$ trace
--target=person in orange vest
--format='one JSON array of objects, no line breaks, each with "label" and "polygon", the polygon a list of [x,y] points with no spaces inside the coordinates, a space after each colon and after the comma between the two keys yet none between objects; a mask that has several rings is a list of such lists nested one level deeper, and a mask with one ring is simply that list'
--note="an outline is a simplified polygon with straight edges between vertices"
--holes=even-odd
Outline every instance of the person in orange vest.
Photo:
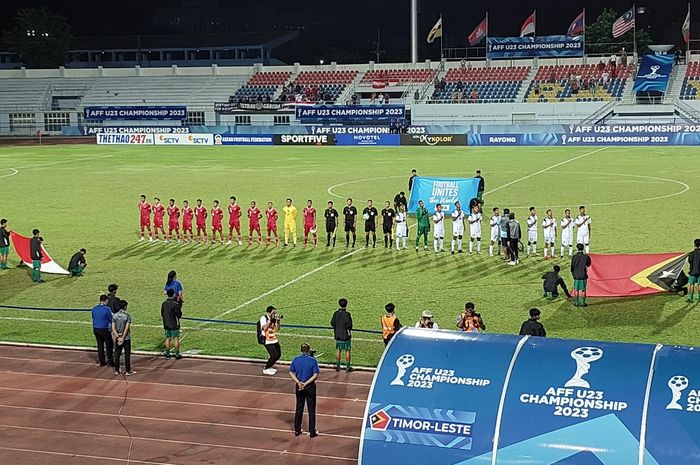
[{"label": "person in orange vest", "polygon": [[465,310],[460,316],[457,325],[462,331],[473,333],[479,333],[486,329],[486,326],[483,321],[480,314],[475,311],[475,305],[471,302],[467,302],[465,305]]},{"label": "person in orange vest", "polygon": [[385,306],[386,313],[381,319],[382,333],[383,339],[385,346],[386,346],[395,334],[401,327],[400,322],[398,318],[395,314],[395,305],[392,303],[387,303]]}]

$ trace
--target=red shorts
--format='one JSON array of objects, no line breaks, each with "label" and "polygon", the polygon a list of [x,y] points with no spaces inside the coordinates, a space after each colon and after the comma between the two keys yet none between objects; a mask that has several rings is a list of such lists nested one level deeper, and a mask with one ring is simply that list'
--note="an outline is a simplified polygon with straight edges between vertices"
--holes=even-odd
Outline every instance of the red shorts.
[{"label": "red shorts", "polygon": [[250,234],[251,236],[253,232],[257,232],[259,235],[261,232],[260,224],[250,224],[249,229]]},{"label": "red shorts", "polygon": [[206,223],[197,223],[197,229],[200,230],[205,230],[206,228]]},{"label": "red shorts", "polygon": [[159,218],[154,218],[154,227],[158,228],[162,228],[163,226],[163,220],[162,218],[158,219]]},{"label": "red shorts", "polygon": [[304,235],[308,235],[311,229],[314,228],[315,228],[315,224],[305,224],[304,227]]},{"label": "red shorts", "polygon": [[268,235],[271,233],[277,233],[277,225],[276,223],[270,224],[268,222],[267,227],[267,233]]},{"label": "red shorts", "polygon": [[145,217],[140,219],[140,225],[141,227],[150,226],[151,223],[150,218],[151,217]]},{"label": "red shorts", "polygon": [[179,223],[177,222],[169,222],[169,229],[174,230],[180,229],[179,228]]},{"label": "red shorts", "polygon": [[183,223],[183,230],[186,231],[192,231],[192,223]]},{"label": "red shorts", "polygon": [[212,230],[215,232],[221,232],[222,230],[222,225],[220,224],[213,224],[212,226]]},{"label": "red shorts", "polygon": [[229,229],[241,230],[240,229],[240,221],[236,222],[229,222]]}]

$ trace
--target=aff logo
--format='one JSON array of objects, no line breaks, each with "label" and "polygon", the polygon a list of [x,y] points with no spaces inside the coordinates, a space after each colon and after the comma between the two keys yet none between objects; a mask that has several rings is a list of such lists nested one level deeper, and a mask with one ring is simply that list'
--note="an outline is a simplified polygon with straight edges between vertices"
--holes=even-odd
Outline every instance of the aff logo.
[{"label": "aff logo", "polygon": [[678,403],[681,398],[683,392],[689,385],[689,381],[687,377],[681,375],[677,375],[670,378],[667,384],[672,394],[672,399],[666,407],[666,410],[683,410],[683,407]]},{"label": "aff logo", "polygon": [[648,79],[654,79],[666,77],[668,75],[662,74],[658,74],[658,70],[662,67],[658,65],[653,65],[650,67],[651,71],[643,76],[644,77]]},{"label": "aff logo", "polygon": [[599,360],[603,355],[603,350],[596,347],[580,347],[573,350],[570,355],[576,362],[577,367],[574,375],[565,383],[565,387],[578,387],[587,389],[590,388],[589,382],[582,378],[590,371],[590,364]]},{"label": "aff logo", "polygon": [[405,384],[403,380],[405,376],[408,368],[412,366],[415,362],[415,357],[411,354],[403,354],[397,358],[395,363],[397,368],[397,374],[393,381],[389,385],[404,386]]}]

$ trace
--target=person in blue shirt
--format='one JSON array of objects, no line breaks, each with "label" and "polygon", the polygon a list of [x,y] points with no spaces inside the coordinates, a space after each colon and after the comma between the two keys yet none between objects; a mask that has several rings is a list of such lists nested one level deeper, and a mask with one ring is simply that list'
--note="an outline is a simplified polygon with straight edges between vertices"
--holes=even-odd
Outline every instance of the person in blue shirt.
[{"label": "person in blue shirt", "polygon": [[310,438],[318,437],[316,426],[316,381],[320,372],[318,363],[311,353],[311,347],[306,343],[301,344],[301,354],[294,358],[290,366],[290,376],[295,383],[296,405],[294,424],[295,437],[301,434],[302,420],[305,402],[308,410]]},{"label": "person in blue shirt", "polygon": [[177,278],[177,274],[175,270],[171,270],[168,274],[166,283],[164,287],[164,292],[167,296],[168,289],[173,289],[175,293],[175,301],[182,305],[183,301],[183,288],[181,284]]},{"label": "person in blue shirt", "polygon": [[101,367],[108,366],[114,366],[114,360],[113,355],[114,351],[112,335],[111,336],[113,318],[111,309],[107,306],[108,296],[102,293],[99,299],[99,304],[92,309],[92,316],[93,330],[97,343],[97,348],[99,363]]}]

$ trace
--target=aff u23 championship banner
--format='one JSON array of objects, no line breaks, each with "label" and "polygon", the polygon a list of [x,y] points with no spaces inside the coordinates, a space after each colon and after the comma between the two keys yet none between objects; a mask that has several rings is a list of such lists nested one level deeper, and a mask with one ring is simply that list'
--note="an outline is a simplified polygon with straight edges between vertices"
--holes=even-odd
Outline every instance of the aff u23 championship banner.
[{"label": "aff u23 championship banner", "polygon": [[667,89],[674,61],[674,55],[654,55],[644,55],[635,80],[633,91],[640,93],[650,92],[659,93],[665,93]]},{"label": "aff u23 championship banner", "polygon": [[388,463],[429,463],[449,465],[512,465],[520,462],[535,465],[633,465],[696,465],[700,449],[700,353],[692,348],[483,334],[404,328],[391,342],[381,360],[372,385],[364,417],[359,460],[360,465],[384,465]]},{"label": "aff u23 championship banner", "polygon": [[187,117],[187,106],[89,106],[84,108],[84,119],[92,121],[117,120],[179,120],[184,121]]},{"label": "aff u23 championship banner", "polygon": [[474,178],[447,178],[425,177],[416,177],[409,197],[409,213],[415,212],[418,207],[418,203],[421,199],[430,213],[434,212],[437,204],[441,204],[445,213],[448,214],[454,211],[454,206],[455,202],[459,201],[463,210],[468,211],[470,200],[476,197],[478,186],[478,180]]},{"label": "aff u23 championship banner", "polygon": [[571,37],[563,35],[553,35],[551,36],[523,37],[489,37],[487,41],[487,57],[490,59],[504,59],[538,57],[566,57],[583,56],[584,48],[584,40],[583,36]]},{"label": "aff u23 championship banner", "polygon": [[348,106],[340,105],[317,105],[313,106],[297,105],[295,111],[296,118],[303,123],[322,122],[359,122],[382,121],[389,121],[393,119],[405,119],[405,105],[352,105]]}]

